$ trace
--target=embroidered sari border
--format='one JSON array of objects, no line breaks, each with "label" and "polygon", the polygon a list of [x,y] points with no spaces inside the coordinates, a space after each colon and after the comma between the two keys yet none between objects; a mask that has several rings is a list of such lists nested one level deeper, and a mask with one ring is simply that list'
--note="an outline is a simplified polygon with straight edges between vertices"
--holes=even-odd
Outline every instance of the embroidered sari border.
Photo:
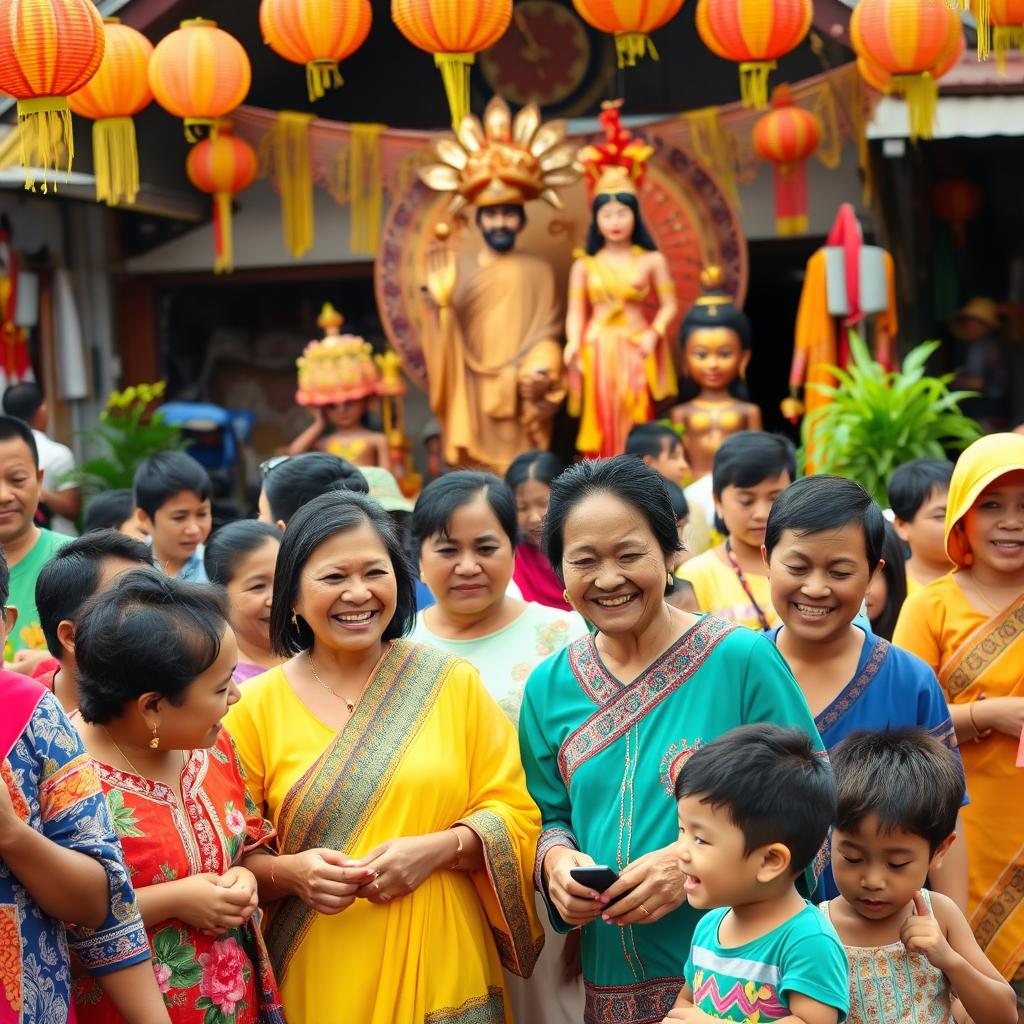
[{"label": "embroidered sari border", "polygon": [[[1024,901],[1024,847],[1022,847],[991,885],[988,892],[975,909],[970,922],[979,946],[988,954],[1000,931],[1014,916],[1021,912]],[[995,963],[996,968],[1003,972],[1006,965]]]},{"label": "embroidered sari border", "polygon": [[479,838],[483,847],[485,864],[488,880],[500,907],[506,931],[491,926],[504,968],[521,977],[528,978],[532,973],[543,945],[543,938],[534,939],[522,885],[522,867],[517,846],[504,820],[493,811],[481,810],[462,818],[458,823],[470,828]]},{"label": "embroidered sari border", "polygon": [[543,880],[543,863],[546,856],[551,850],[557,847],[564,847],[579,851],[579,845],[577,839],[570,831],[560,828],[552,828],[542,831],[538,844],[533,874],[535,888],[540,894],[545,894],[545,888]]},{"label": "embroidered sari border", "polygon": [[[280,853],[292,853],[320,846],[346,851],[358,840],[375,810],[376,802],[389,785],[400,764],[432,710],[450,670],[459,661],[423,645],[397,640],[378,666],[352,718],[291,790],[282,806],[278,824]],[[287,897],[275,907],[267,931],[267,945],[279,981],[283,979],[292,958],[317,914],[297,897]]]},{"label": "embroidered sari border", "polygon": [[[880,637],[874,637],[874,646],[863,668],[815,719],[815,724],[820,734],[830,728],[840,720],[860,698],[882,666],[891,646],[888,640]],[[869,636],[865,642],[871,641]]]},{"label": "embroidered sari border", "polygon": [[673,1005],[685,981],[684,977],[670,977],[650,980],[623,986],[598,986],[586,982],[584,1024],[660,1024]]},{"label": "embroidered sari border", "polygon": [[[709,615],[685,633],[628,686],[620,689],[606,705],[600,708],[567,737],[558,753],[559,772],[567,789],[575,772],[581,765],[616,741],[660,703],[686,683],[698,671],[721,640],[737,626]],[[570,653],[570,663],[579,685],[589,693],[603,692],[586,680],[609,675],[601,662],[593,638],[583,638],[590,646],[573,649]]]},{"label": "embroidered sari border", "polygon": [[1008,651],[1015,642],[1024,639],[1024,596],[1020,596],[1009,608],[984,623],[968,637],[953,656],[940,670],[939,680],[951,701],[979,680],[983,673]]},{"label": "embroidered sari border", "polygon": [[491,985],[485,995],[473,997],[457,1007],[449,1007],[431,1011],[425,1014],[423,1020],[424,1024],[505,1024],[506,1018],[505,1013],[503,989]]}]

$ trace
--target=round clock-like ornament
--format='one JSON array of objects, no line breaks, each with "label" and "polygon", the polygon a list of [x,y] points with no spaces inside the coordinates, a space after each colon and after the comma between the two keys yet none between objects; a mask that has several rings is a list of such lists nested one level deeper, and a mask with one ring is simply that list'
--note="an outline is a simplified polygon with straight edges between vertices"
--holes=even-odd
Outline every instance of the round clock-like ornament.
[{"label": "round clock-like ornament", "polygon": [[514,6],[512,23],[502,39],[479,56],[479,66],[490,88],[514,105],[525,105],[533,101],[542,107],[556,106],[570,98],[584,82],[590,65],[592,52],[590,39],[584,25],[571,9],[550,0],[522,0]]},{"label": "round clock-like ornament", "polygon": [[[640,203],[646,225],[668,264],[678,292],[681,318],[702,292],[699,273],[710,264],[722,267],[725,288],[742,306],[747,284],[747,247],[739,216],[712,172],[688,150],[654,141],[656,149],[640,191]],[[376,294],[382,323],[391,345],[402,357],[406,372],[419,386],[426,388],[427,379],[420,339],[429,327],[426,318],[436,316],[424,295],[429,251],[440,243],[451,247],[461,256],[474,257],[484,245],[471,207],[453,216],[448,212],[448,196],[431,190],[417,180],[395,197],[384,224],[375,269]],[[516,249],[548,260],[556,276],[559,295],[566,296],[574,249],[583,246],[592,216],[583,182],[560,192],[565,208],[557,211],[538,201],[527,206],[528,224],[517,240]],[[679,324],[673,324],[669,336],[675,338]]]}]

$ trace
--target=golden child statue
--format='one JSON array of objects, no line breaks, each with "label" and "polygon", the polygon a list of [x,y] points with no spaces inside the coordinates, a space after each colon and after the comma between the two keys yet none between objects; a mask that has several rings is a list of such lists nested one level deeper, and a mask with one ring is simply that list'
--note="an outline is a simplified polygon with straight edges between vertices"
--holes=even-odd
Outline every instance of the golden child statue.
[{"label": "golden child statue", "polygon": [[437,140],[434,153],[441,162],[422,169],[419,176],[429,188],[453,193],[452,211],[473,204],[484,244],[473,257],[460,259],[449,241],[450,227],[443,223],[435,226],[436,247],[429,253],[426,284],[433,306],[422,343],[429,382],[430,406],[441,424],[444,459],[452,466],[489,469],[502,475],[515,457],[525,449],[549,447],[553,417],[565,395],[561,337],[562,306],[551,265],[535,256],[515,250],[517,238],[526,225],[525,203],[540,198],[557,208],[561,205],[554,188],[574,183],[580,175],[573,167],[574,147],[564,142],[565,123],[541,124],[538,108],[530,104],[512,118],[507,104],[497,97],[488,104],[482,122],[471,115],[463,120],[456,139]]},{"label": "golden child statue", "polygon": [[[581,417],[576,447],[583,455],[604,457],[622,454],[631,427],[652,419],[655,403],[675,393],[675,375],[666,335],[677,310],[675,290],[664,255],[658,252],[644,224],[637,191],[651,150],[620,125],[619,101],[604,104],[600,119],[606,135],[606,143],[581,148],[577,158],[586,171],[592,196],[592,219],[585,251],[578,252],[570,273],[565,359],[569,372],[570,412]],[[649,321],[645,304],[653,293],[658,305],[654,321]]]},{"label": "golden child statue", "polygon": [[749,320],[733,303],[732,297],[723,291],[723,279],[719,267],[710,267],[701,274],[701,281],[705,290],[682,322],[679,335],[686,378],[697,391],[696,395],[671,409],[671,420],[684,428],[683,439],[688,461],[695,476],[701,478],[711,473],[715,454],[726,437],[741,430],[762,430],[762,416],[759,407],[734,394],[737,380],[743,380],[751,357]]}]

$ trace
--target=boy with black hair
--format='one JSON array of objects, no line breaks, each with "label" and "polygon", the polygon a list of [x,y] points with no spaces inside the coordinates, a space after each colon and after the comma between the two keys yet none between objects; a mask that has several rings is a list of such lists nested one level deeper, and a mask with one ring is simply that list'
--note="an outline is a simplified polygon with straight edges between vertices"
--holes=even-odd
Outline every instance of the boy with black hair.
[{"label": "boy with black hair", "polygon": [[0,542],[10,570],[10,601],[17,614],[17,626],[9,622],[4,658],[15,671],[29,674],[46,657],[45,644],[35,603],[35,586],[40,570],[56,550],[68,541],[68,537],[36,526],[35,519],[41,492],[43,473],[38,464],[38,453],[33,432],[24,421],[10,416],[0,416]]},{"label": "boy with black hair", "polygon": [[85,603],[122,573],[131,569],[153,565],[153,556],[145,543],[109,529],[86,534],[65,544],[43,567],[36,582],[35,595],[41,626],[51,658],[39,666],[35,674],[55,695],[66,711],[71,712],[78,707],[74,646],[75,620]]},{"label": "boy with black hair", "polygon": [[156,563],[166,575],[190,582],[207,582],[203,560],[204,544],[212,528],[211,485],[208,475],[200,464],[185,453],[171,451],[158,453],[146,459],[135,472],[133,491],[137,520],[150,537]]},{"label": "boy with black hair", "polygon": [[282,456],[267,461],[260,467],[263,481],[258,503],[260,520],[283,530],[298,510],[313,499],[330,491],[345,491],[367,494],[370,486],[359,468],[347,460],[327,452],[311,452],[294,456]]},{"label": "boy with black hair", "polygon": [[917,728],[855,733],[838,745],[832,757],[838,792],[836,821],[832,836],[832,864],[840,895],[819,907],[836,930],[851,960],[849,1024],[900,1024],[908,1019],[899,1006],[914,1007],[914,1021],[963,1021],[965,1014],[980,1024],[1017,1024],[1015,993],[983,953],[962,910],[947,897],[924,888],[956,841],[954,829],[964,793],[964,772],[956,754]]},{"label": "boy with black hair", "polygon": [[[813,715],[823,742],[830,751],[854,731],[918,726],[954,750],[958,745],[943,692],[931,668],[914,655],[896,647],[857,622],[870,581],[885,567],[881,555],[886,526],[882,511],[863,487],[846,478],[820,475],[800,479],[781,495],[770,512],[764,543],[772,602],[783,623],[769,634],[788,663]],[[967,897],[967,861],[963,843],[958,843],[932,880],[935,886],[963,906]],[[829,899],[837,893],[830,868],[822,875],[818,894]]]},{"label": "boy with black hair", "polygon": [[712,549],[683,564],[676,574],[692,588],[693,602],[688,610],[713,614],[760,631],[767,631],[778,624],[779,619],[772,605],[767,573],[761,552],[766,525],[773,504],[796,477],[796,460],[794,447],[788,439],[780,435],[756,431],[741,431],[727,437],[714,456],[712,483],[718,529],[726,534],[725,540]]},{"label": "boy with black hair", "polygon": [[907,595],[952,571],[952,565],[946,552],[945,539],[946,508],[950,482],[954,467],[952,461],[936,459],[918,459],[903,464],[895,470],[888,483],[888,500],[894,514],[894,525],[899,537],[910,547],[911,555],[906,564]]},{"label": "boy with black hair", "polygon": [[[681,487],[689,471],[682,441],[676,431],[662,423],[652,422],[637,425],[631,429],[626,442],[625,454],[634,455],[656,471],[667,481]],[[684,500],[687,504],[688,525],[684,546],[689,553],[697,553],[706,550],[710,542],[710,521],[701,506],[690,501],[684,492]]]},{"label": "boy with black hair", "polygon": [[822,914],[797,891],[796,880],[821,851],[836,811],[836,788],[830,766],[815,750],[811,737],[802,730],[759,723],[734,729],[694,753],[682,766],[675,786],[679,823],[678,849],[689,905],[709,912],[698,922],[684,970],[685,984],[666,1020],[697,1024],[722,1019],[738,1021],[787,1019],[795,1024],[834,1024],[845,1019],[849,1003],[847,959],[837,934]]}]

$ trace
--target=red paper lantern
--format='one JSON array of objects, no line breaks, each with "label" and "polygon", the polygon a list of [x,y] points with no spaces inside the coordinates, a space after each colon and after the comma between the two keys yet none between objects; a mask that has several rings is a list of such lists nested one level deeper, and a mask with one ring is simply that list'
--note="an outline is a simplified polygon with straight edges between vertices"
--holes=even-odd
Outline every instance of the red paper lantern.
[{"label": "red paper lantern", "polygon": [[260,25],[264,40],[280,57],[306,66],[309,97],[311,102],[323,97],[327,89],[341,86],[343,82],[337,65],[361,46],[369,33],[372,21],[372,10],[369,0],[262,0],[259,12]]},{"label": "red paper lantern", "polygon": [[745,106],[760,109],[767,107],[767,82],[770,71],[775,68],[777,59],[797,47],[806,36],[812,23],[813,11],[811,0],[698,0],[696,15],[697,30],[704,44],[718,56],[739,63],[742,101]]},{"label": "red paper lantern", "polygon": [[850,25],[851,40],[857,55],[893,77],[892,88],[904,94],[908,108],[911,138],[931,138],[937,101],[939,70],[958,43],[962,48],[962,34],[959,16],[942,2],[931,0],[860,0],[853,13]]},{"label": "red paper lantern", "polygon": [[936,184],[932,191],[932,206],[937,217],[951,225],[957,249],[963,249],[966,241],[966,224],[976,217],[981,205],[981,191],[970,181],[958,179],[950,179]]},{"label": "red paper lantern", "polygon": [[598,30],[614,35],[619,67],[634,66],[637,59],[649,54],[653,60],[658,60],[659,56],[649,34],[661,27],[677,14],[683,5],[684,0],[634,0],[625,4],[616,0],[573,0],[573,5],[582,19]]},{"label": "red paper lantern", "polygon": [[234,37],[217,27],[215,22],[199,18],[183,21],[179,29],[172,32],[158,43],[150,60],[149,79],[157,103],[174,116],[184,120],[186,139],[196,141],[196,128],[210,128],[244,101],[251,84],[251,65],[244,48]]},{"label": "red paper lantern", "polygon": [[103,20],[106,39],[104,58],[97,72],[85,86],[67,98],[73,113],[93,120],[93,153],[97,200],[113,205],[123,201],[134,204],[139,188],[139,168],[135,128],[132,118],[153,101],[148,76],[148,65],[154,46],[137,30],[112,18]]},{"label": "red paper lantern", "polygon": [[230,272],[233,266],[232,211],[233,197],[250,186],[257,176],[259,165],[257,154],[249,144],[231,134],[231,126],[223,123],[218,126],[217,134],[201,141],[192,148],[187,159],[186,169],[189,179],[195,187],[214,196],[213,221],[215,237],[215,273]]},{"label": "red paper lantern", "polygon": [[457,131],[463,119],[469,112],[469,87],[470,69],[476,54],[497,42],[507,30],[512,18],[512,0],[392,0],[392,19],[405,38],[419,48],[433,54],[443,79],[451,113],[453,129]]},{"label": "red paper lantern", "polygon": [[61,153],[66,152],[66,170],[70,173],[74,152],[71,117],[67,96],[83,87],[95,74],[103,59],[105,38],[102,20],[94,4],[88,0],[0,0],[0,91],[16,99],[22,158],[26,188],[34,189],[33,164],[43,168],[43,191],[46,191],[46,172],[56,168]]},{"label": "red paper lantern", "polygon": [[759,118],[755,125],[753,136],[755,150],[764,159],[773,163],[775,183],[776,223],[778,235],[785,236],[805,234],[808,229],[808,203],[806,161],[818,149],[823,133],[821,122],[815,114],[797,105],[788,86],[782,85],[775,90],[772,99],[773,110]]}]

